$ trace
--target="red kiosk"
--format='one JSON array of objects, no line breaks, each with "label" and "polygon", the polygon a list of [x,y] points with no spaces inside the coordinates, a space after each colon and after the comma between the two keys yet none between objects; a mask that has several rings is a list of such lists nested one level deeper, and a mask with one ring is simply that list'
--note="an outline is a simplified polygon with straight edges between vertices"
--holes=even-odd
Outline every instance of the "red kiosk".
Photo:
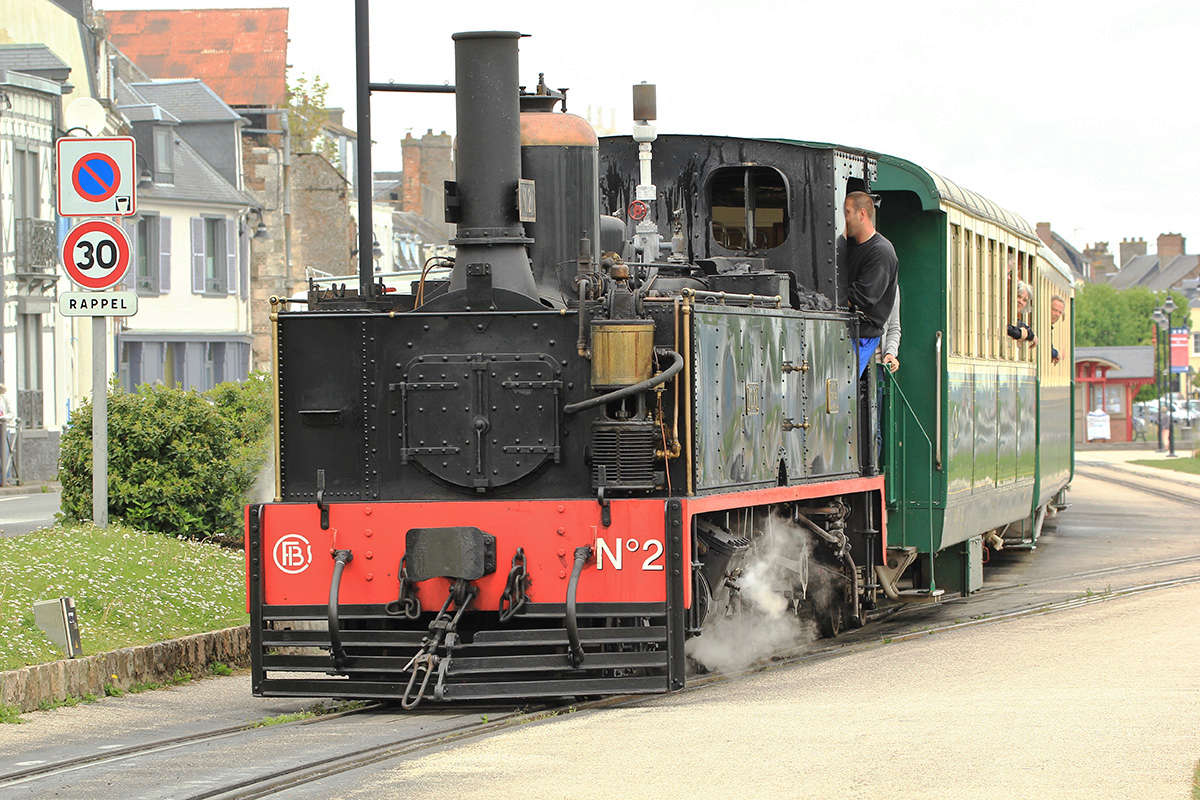
[{"label": "red kiosk", "polygon": [[1139,346],[1075,347],[1076,406],[1075,410],[1077,438],[1080,442],[1086,441],[1086,415],[1097,408],[1101,408],[1110,416],[1112,441],[1131,441],[1133,437],[1132,407],[1134,398],[1142,387],[1154,383],[1154,350],[1149,344]]}]

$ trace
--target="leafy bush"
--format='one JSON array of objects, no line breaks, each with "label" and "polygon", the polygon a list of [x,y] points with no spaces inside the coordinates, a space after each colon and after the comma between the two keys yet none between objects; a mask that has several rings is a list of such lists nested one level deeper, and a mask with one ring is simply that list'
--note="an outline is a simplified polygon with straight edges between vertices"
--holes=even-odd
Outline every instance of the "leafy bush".
[{"label": "leafy bush", "polygon": [[[137,528],[165,534],[235,544],[241,541],[242,507],[267,456],[271,414],[271,385],[264,376],[255,374],[243,383],[223,383],[204,393],[161,386],[143,385],[131,393],[112,386],[108,394],[109,486],[109,515]],[[58,477],[62,485],[62,512],[67,519],[88,520],[92,515],[92,419],[90,402],[85,402],[72,414],[71,424],[62,436]]]}]

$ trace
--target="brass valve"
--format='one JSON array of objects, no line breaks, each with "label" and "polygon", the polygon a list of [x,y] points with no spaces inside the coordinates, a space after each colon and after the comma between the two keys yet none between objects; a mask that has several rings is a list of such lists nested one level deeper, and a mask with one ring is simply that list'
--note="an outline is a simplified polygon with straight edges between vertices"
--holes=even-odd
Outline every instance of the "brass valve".
[{"label": "brass valve", "polygon": [[807,373],[810,368],[809,362],[805,359],[799,366],[793,364],[789,361],[784,361],[782,365],[782,371],[785,373],[796,372]]}]

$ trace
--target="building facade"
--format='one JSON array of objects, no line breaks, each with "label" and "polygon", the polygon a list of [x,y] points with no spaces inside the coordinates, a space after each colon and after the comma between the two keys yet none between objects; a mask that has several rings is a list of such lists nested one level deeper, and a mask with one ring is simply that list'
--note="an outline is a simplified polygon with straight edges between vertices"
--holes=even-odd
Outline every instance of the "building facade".
[{"label": "building facade", "polygon": [[125,222],[133,247],[133,266],[127,282],[139,295],[139,314],[124,320],[117,336],[120,380],[128,390],[145,383],[161,383],[204,391],[221,382],[246,379],[251,364],[250,265],[251,211],[258,203],[242,189],[241,128],[245,121],[200,80],[166,80],[118,84],[119,110],[129,119],[143,172],[139,187],[139,214]]},{"label": "building facade", "polygon": [[60,83],[14,71],[0,70],[0,283],[0,302],[3,324],[0,330],[0,384],[4,384],[17,416],[5,424],[22,428],[19,475],[42,478],[56,464],[57,434],[69,413],[70,375],[64,359],[55,358],[70,327],[61,323],[56,307],[59,278],[53,183],[54,141],[59,115]]}]

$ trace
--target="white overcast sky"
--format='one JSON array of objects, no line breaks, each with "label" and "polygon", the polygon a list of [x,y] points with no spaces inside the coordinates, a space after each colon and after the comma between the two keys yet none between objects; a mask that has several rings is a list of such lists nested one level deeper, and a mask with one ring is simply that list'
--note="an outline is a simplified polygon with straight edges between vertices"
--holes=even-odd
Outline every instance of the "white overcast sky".
[{"label": "white overcast sky", "polygon": [[[1121,237],[1144,236],[1152,253],[1159,232],[1181,232],[1200,243],[1200,106],[1197,102],[1197,52],[1200,48],[1200,4],[1193,0],[1085,3],[1078,0],[901,0],[822,3],[710,0],[611,3],[373,0],[371,40],[372,80],[453,83],[453,31],[500,29],[532,34],[521,43],[521,78],[531,86],[541,70],[552,86],[570,86],[569,110],[583,114],[589,105],[614,109],[618,126],[627,131],[631,84],[643,80],[658,84],[659,131],[793,138],[844,143],[909,158],[1025,216],[1031,223],[1046,220],[1077,247],[1106,239],[1115,253]],[[101,9],[289,6],[289,61],[293,74],[319,75],[330,84],[330,104],[346,107],[346,124],[354,124],[353,3],[348,0],[183,3],[166,0],[94,0]],[[455,129],[451,96],[377,95],[372,104],[375,170],[400,169],[403,132]]]}]

